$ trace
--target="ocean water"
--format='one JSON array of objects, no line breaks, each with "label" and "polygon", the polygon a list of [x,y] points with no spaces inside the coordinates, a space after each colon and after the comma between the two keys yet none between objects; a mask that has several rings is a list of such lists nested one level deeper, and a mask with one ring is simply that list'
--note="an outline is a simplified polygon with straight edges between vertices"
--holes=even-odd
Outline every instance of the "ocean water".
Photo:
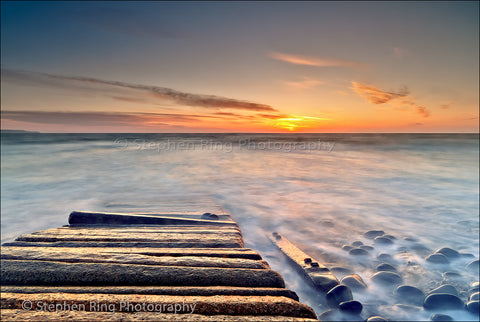
[{"label": "ocean water", "polygon": [[[319,315],[328,310],[323,297],[308,286],[266,237],[274,231],[280,232],[306,252],[329,267],[344,267],[360,275],[368,286],[366,291],[353,291],[354,298],[365,304],[361,319],[379,315],[395,320],[428,320],[432,313],[446,313],[460,320],[479,320],[465,310],[441,312],[426,311],[421,307],[402,306],[389,287],[377,286],[370,278],[380,261],[375,257],[380,253],[391,254],[391,261],[406,284],[418,287],[426,293],[438,286],[447,283],[455,285],[466,302],[470,283],[478,281],[478,275],[465,269],[468,262],[479,257],[479,134],[40,134],[30,133],[14,134],[2,133],[1,184],[1,242],[11,241],[20,234],[67,224],[68,214],[73,210],[108,210],[111,205],[122,204],[149,203],[174,196],[195,196],[212,198],[232,214],[241,227],[247,247],[257,250],[285,279],[287,287],[296,291],[302,301],[312,306]],[[426,262],[425,257],[442,247],[451,247],[464,255],[446,266]],[[392,246],[376,245],[362,234],[373,229],[382,230],[396,238]],[[351,256],[341,247],[358,240],[375,248],[365,256]],[[356,320],[356,317],[330,315],[332,319]]]}]

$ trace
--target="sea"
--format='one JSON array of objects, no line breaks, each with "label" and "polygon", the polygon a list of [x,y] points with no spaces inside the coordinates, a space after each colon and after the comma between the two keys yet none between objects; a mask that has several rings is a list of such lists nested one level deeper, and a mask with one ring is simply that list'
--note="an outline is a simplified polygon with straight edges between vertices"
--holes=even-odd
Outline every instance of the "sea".
[{"label": "sea", "polygon": [[[395,295],[394,288],[378,285],[370,277],[376,273],[376,266],[384,261],[389,262],[403,279],[403,284],[415,286],[426,294],[445,283],[455,286],[461,299],[466,302],[472,292],[472,283],[478,282],[478,273],[467,268],[468,263],[479,259],[479,134],[167,134],[81,134],[1,133],[1,242],[11,241],[20,234],[66,225],[71,210],[109,210],[109,205],[147,203],[180,195],[212,199],[230,213],[239,224],[247,247],[257,250],[284,278],[287,287],[293,290],[325,320],[363,320],[376,314],[395,321],[422,321],[437,313],[448,314],[456,320],[479,320],[476,316],[464,310],[450,311],[429,311],[418,305],[411,305]],[[364,291],[353,291],[353,297],[364,305],[361,316],[350,316],[330,310],[325,302],[325,296],[309,286],[268,238],[274,232],[279,232],[316,260],[330,268],[341,279],[347,272],[358,274],[368,286]],[[441,247],[448,247],[460,252],[460,257],[447,264],[430,263],[424,259]],[[377,244],[363,234],[371,230],[381,230],[392,237],[392,245]],[[366,255],[354,256],[344,249],[357,240],[372,247]]]}]

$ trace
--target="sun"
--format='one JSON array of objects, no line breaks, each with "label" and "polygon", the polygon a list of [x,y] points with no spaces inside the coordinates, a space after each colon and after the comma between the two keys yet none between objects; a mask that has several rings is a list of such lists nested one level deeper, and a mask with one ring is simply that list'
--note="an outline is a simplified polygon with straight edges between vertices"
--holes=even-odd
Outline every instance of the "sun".
[{"label": "sun", "polygon": [[304,116],[293,116],[283,118],[279,118],[275,120],[276,122],[274,126],[276,128],[286,129],[287,130],[293,132],[301,128],[312,128],[318,125],[320,121],[331,120],[327,118],[323,118]]}]

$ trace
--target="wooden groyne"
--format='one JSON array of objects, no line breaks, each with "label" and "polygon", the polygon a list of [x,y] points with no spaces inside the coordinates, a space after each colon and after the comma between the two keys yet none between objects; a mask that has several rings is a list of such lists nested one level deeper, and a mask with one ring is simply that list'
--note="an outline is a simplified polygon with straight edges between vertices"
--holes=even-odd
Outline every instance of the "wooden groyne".
[{"label": "wooden groyne", "polygon": [[217,207],[212,210],[201,207],[200,211],[150,213],[108,213],[74,212],[70,215],[69,225],[21,235],[14,241],[3,244],[1,254],[1,319],[5,321],[18,320],[51,320],[68,319],[79,320],[144,321],[209,320],[244,321],[316,320],[313,309],[299,302],[296,293],[287,289],[281,276],[270,268],[257,252],[244,247],[241,231],[230,215]]}]

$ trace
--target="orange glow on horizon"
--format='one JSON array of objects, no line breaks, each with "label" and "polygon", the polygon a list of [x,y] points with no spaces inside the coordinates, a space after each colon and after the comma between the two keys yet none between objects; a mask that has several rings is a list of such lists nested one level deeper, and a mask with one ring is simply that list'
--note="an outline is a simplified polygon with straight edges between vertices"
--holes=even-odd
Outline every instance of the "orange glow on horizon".
[{"label": "orange glow on horizon", "polygon": [[298,129],[303,128],[313,128],[318,127],[320,121],[327,120],[331,120],[327,118],[323,118],[304,116],[292,116],[285,118],[279,118],[275,120],[276,122],[274,126],[276,128],[285,129],[292,132]]}]

